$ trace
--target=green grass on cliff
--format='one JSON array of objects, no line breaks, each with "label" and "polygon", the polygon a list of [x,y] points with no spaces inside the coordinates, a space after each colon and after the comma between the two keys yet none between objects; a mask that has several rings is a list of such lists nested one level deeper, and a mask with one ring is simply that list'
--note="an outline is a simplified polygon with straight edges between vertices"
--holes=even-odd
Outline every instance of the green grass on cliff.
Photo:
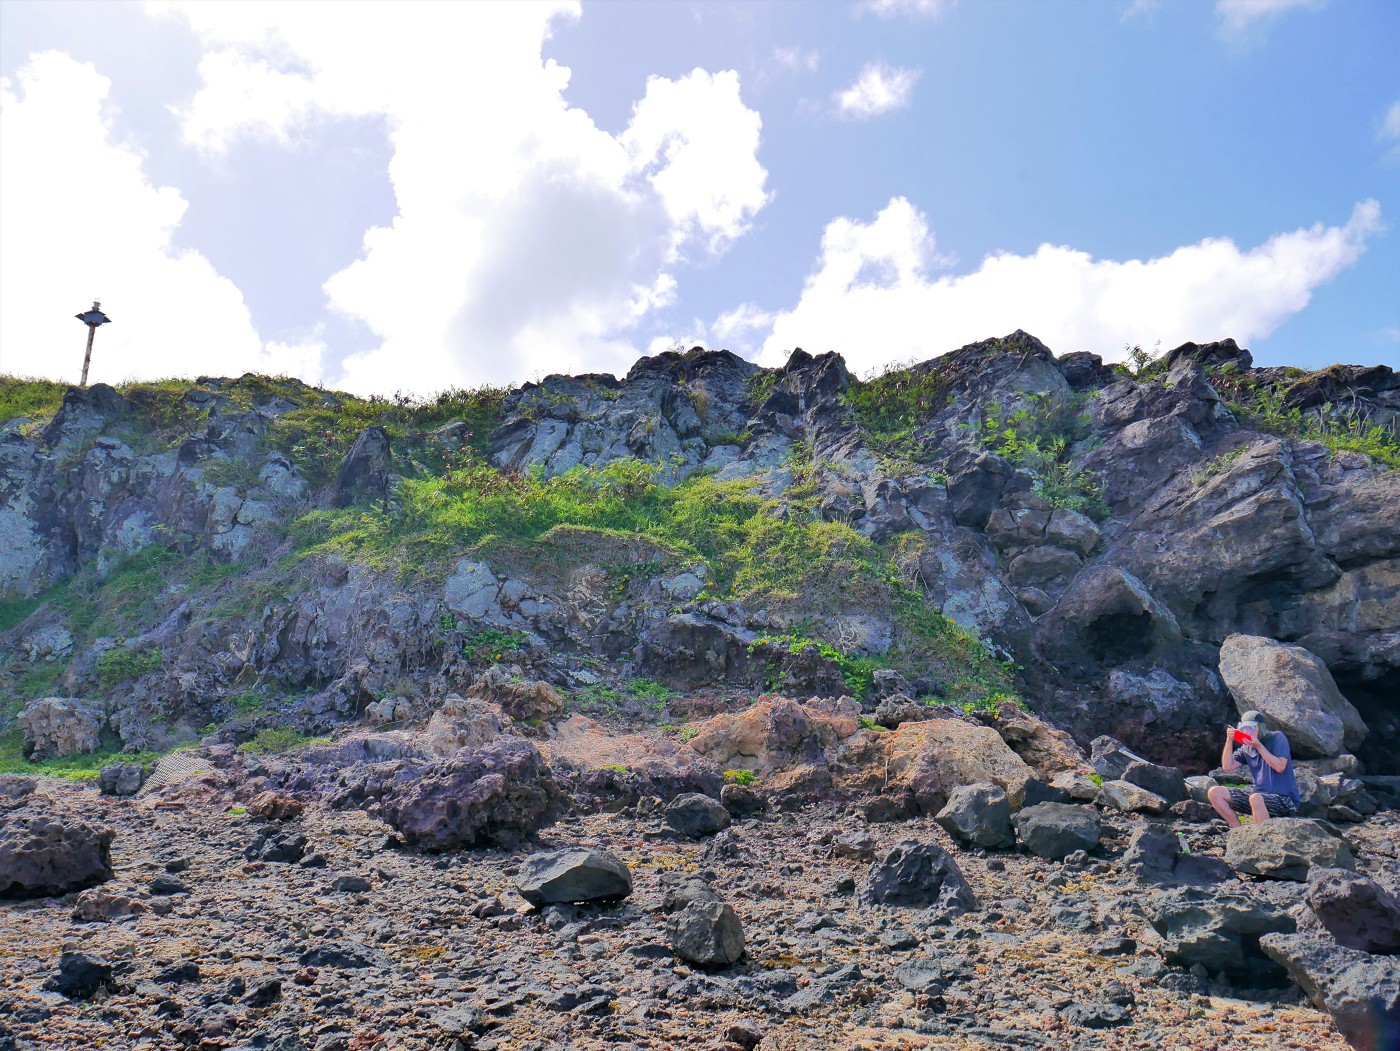
[{"label": "green grass on cliff", "polygon": [[48,380],[7,375],[0,375],[0,424],[19,417],[45,421],[52,417],[61,405],[66,384]]},{"label": "green grass on cliff", "polygon": [[[1364,454],[1383,467],[1400,468],[1400,436],[1377,425],[1371,425],[1352,414],[1321,415],[1288,405],[1286,383],[1261,382],[1248,373],[1242,374],[1235,370],[1212,370],[1212,382],[1231,410],[1248,427],[1278,436],[1319,442],[1333,451],[1350,451]],[[1310,374],[1300,372],[1293,380],[1304,378]]]},{"label": "green grass on cliff", "polygon": [[[568,530],[574,559],[589,558],[580,546],[591,534],[598,544],[595,560],[604,565],[620,547],[644,553],[649,576],[698,561],[709,569],[703,595],[814,622],[824,616],[865,612],[894,617],[898,630],[895,648],[871,660],[841,654],[853,688],[866,687],[875,667],[894,667],[909,675],[933,674],[946,684],[946,695],[959,703],[979,703],[985,696],[1013,691],[1011,670],[995,659],[977,639],[927,606],[912,582],[921,541],[911,536],[883,545],[821,515],[810,464],[794,463],[795,485],[779,498],[768,497],[747,480],[722,481],[700,473],[671,488],[658,482],[658,468],[638,461],[618,461],[601,468],[579,468],[548,479],[541,472],[505,473],[478,462],[440,476],[405,480],[398,491],[399,506],[386,514],[374,506],[309,512],[293,523],[292,539],[302,553],[336,554],[383,568],[445,566],[466,554],[518,564],[522,551],[538,551],[544,559],[561,531]],[[804,646],[816,627],[794,634],[795,644]],[[841,641],[812,639],[831,647]]]}]

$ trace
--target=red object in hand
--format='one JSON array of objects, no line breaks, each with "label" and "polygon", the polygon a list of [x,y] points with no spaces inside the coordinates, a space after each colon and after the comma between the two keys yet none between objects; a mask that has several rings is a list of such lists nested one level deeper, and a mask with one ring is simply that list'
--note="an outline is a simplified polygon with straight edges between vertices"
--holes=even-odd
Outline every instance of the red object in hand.
[{"label": "red object in hand", "polygon": [[1233,740],[1239,744],[1250,744],[1254,742],[1253,734],[1235,728],[1232,732]]}]

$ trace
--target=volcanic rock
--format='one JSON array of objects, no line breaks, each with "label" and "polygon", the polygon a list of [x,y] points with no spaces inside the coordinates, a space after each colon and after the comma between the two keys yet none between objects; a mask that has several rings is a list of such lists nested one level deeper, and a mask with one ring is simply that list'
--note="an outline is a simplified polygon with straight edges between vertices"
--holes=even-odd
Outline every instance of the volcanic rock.
[{"label": "volcanic rock", "polygon": [[552,904],[618,900],[632,893],[631,871],[620,859],[605,851],[580,848],[569,848],[534,855],[526,860],[516,881],[517,889],[527,902],[537,907]]}]

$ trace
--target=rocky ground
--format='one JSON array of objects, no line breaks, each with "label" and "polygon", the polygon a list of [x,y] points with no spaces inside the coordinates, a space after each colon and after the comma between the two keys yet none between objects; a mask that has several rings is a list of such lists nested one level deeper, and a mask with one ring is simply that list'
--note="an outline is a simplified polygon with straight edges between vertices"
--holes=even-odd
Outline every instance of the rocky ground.
[{"label": "rocky ground", "polygon": [[[112,828],[115,878],[79,895],[4,903],[0,936],[0,1048],[289,1048],[341,1049],[750,1048],[1259,1048],[1340,1049],[1347,1046],[1327,1014],[1305,1001],[1296,986],[1254,991],[1162,963],[1162,942],[1146,919],[1159,890],[1128,871],[1123,850],[1146,817],[1107,812],[1098,849],[1054,863],[1022,852],[961,849],[931,818],[870,824],[856,811],[829,806],[744,818],[715,835],[690,839],[672,830],[655,809],[566,816],[527,848],[424,854],[398,848],[388,826],[360,811],[333,812],[313,805],[278,830],[308,837],[301,864],[246,860],[245,850],[269,824],[211,799],[117,798],[56,780],[39,786],[73,812]],[[969,913],[859,904],[871,859],[905,839],[939,844],[955,859],[981,906]],[[629,865],[635,888],[619,905],[529,907],[514,886],[523,862],[534,850],[579,845],[604,848]],[[672,953],[663,905],[666,887],[686,875],[699,876],[735,908],[746,934],[746,955],[732,968],[708,971],[685,964]],[[1346,830],[1359,871],[1395,886],[1400,814],[1386,810]],[[111,979],[86,998],[45,990],[70,951],[115,965]],[[1195,855],[1223,855],[1224,826],[1161,822],[1180,831]],[[1246,878],[1251,895],[1290,908],[1301,904],[1305,883]],[[75,920],[76,903],[112,920]]]}]

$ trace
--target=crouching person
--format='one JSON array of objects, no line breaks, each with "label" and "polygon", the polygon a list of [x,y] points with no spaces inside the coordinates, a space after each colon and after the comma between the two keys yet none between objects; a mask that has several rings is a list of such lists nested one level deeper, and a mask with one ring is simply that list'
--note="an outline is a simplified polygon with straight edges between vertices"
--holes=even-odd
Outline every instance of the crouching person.
[{"label": "crouching person", "polygon": [[1256,711],[1244,712],[1238,727],[1228,727],[1220,765],[1228,773],[1247,765],[1253,784],[1252,790],[1219,786],[1212,787],[1208,794],[1209,801],[1230,827],[1240,826],[1239,814],[1250,814],[1256,823],[1262,823],[1272,817],[1294,816],[1298,811],[1300,796],[1294,773],[1289,742],[1281,731],[1268,732],[1262,716]]}]

